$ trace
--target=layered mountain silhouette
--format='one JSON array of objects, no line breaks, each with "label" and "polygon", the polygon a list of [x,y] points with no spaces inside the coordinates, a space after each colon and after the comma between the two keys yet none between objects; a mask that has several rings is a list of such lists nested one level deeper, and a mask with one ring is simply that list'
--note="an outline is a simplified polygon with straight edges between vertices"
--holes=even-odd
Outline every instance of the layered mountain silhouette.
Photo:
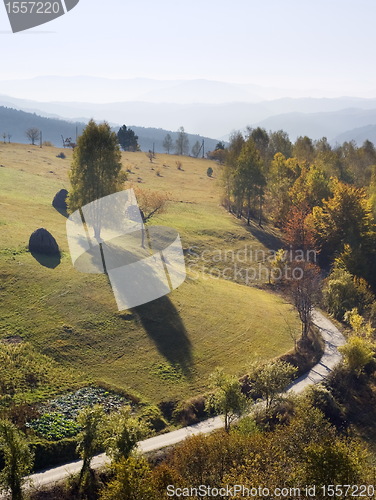
[{"label": "layered mountain silhouette", "polygon": [[[26,130],[30,128],[37,128],[42,131],[43,141],[48,141],[58,147],[63,147],[62,138],[71,138],[75,141],[76,133],[81,134],[88,120],[76,121],[70,121],[57,118],[53,116],[47,117],[41,116],[35,113],[27,112],[10,108],[4,106],[0,106],[0,140],[8,141],[9,134],[11,142],[28,143],[29,139],[26,136]],[[135,132],[138,137],[138,142],[142,151],[146,151],[153,150],[157,153],[165,152],[163,146],[163,142],[167,134],[169,133],[174,143],[179,132],[157,128],[129,126]],[[205,151],[214,150],[218,140],[194,134],[187,134],[191,149],[197,140],[201,144],[204,139]],[[113,131],[118,132],[119,125],[112,124]],[[4,139],[2,134],[7,135]]]},{"label": "layered mountain silhouette", "polygon": [[[191,145],[203,137],[226,141],[234,130],[243,130],[248,126],[260,126],[268,130],[285,130],[293,141],[300,135],[307,135],[315,140],[324,136],[332,143],[355,139],[358,143],[375,137],[371,126],[376,125],[376,99],[353,97],[313,97],[265,99],[266,95],[275,95],[283,91],[279,89],[264,88],[256,85],[244,85],[205,80],[165,81],[146,79],[115,79],[92,77],[54,77],[47,76],[24,80],[0,81],[0,92],[8,92],[17,95],[40,96],[39,100],[23,99],[0,94],[0,105],[51,118],[63,118],[68,121],[85,123],[91,118],[108,121],[116,126],[124,124],[137,128],[142,149],[152,149],[153,145],[160,151],[162,147],[158,136],[165,136],[167,131],[176,131],[181,126],[197,136],[190,138]],[[61,101],[46,101],[45,95],[49,88],[54,89],[54,95],[61,95]],[[212,149],[216,144],[210,143],[205,149]],[[139,128],[155,129],[146,131]]]}]

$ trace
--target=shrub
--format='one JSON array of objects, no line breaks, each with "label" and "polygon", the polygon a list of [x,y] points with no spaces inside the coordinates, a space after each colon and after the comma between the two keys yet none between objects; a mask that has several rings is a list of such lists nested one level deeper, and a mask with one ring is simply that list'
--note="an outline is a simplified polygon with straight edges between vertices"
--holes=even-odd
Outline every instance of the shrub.
[{"label": "shrub", "polygon": [[64,159],[66,158],[66,156],[64,152],[61,152],[57,155],[56,156],[57,158]]},{"label": "shrub", "polygon": [[207,175],[208,177],[212,177],[213,173],[213,171],[212,167],[209,167],[207,170]]},{"label": "shrub", "polygon": [[255,433],[259,432],[259,429],[255,420],[254,416],[245,416],[237,422],[234,426],[233,431],[245,436],[248,436]]},{"label": "shrub", "polygon": [[208,417],[208,414],[206,410],[206,398],[203,396],[199,396],[189,400],[180,402],[176,408],[173,413],[173,419],[178,423],[184,426],[191,425],[198,422],[201,419]]},{"label": "shrub", "polygon": [[372,361],[374,354],[375,349],[373,344],[368,340],[363,338],[356,335],[351,335],[347,342],[344,346],[339,347],[339,351],[343,354],[345,363],[352,373],[353,371],[358,377],[367,364]]},{"label": "shrub", "polygon": [[40,417],[40,413],[37,405],[25,402],[19,403],[18,401],[14,401],[8,400],[8,405],[6,399],[1,398],[1,406],[3,406],[8,419],[14,423],[18,428],[24,432],[26,432],[27,426],[27,422],[34,420]]},{"label": "shrub", "polygon": [[53,143],[50,141],[44,141],[43,144],[43,146],[48,147],[54,147]]},{"label": "shrub", "polygon": [[333,395],[331,391],[322,385],[318,384],[320,385],[315,385],[309,388],[307,392],[307,397],[311,403],[313,407],[319,409],[323,413],[325,417],[331,424],[340,429],[344,428],[346,425],[344,410],[343,409]]},{"label": "shrub", "polygon": [[250,377],[253,383],[254,390],[257,394],[261,394],[262,398],[266,400],[266,409],[270,408],[275,401],[279,398],[281,394],[291,382],[297,372],[297,368],[283,361],[277,360],[271,362],[259,365],[254,365],[251,369]]},{"label": "shrub", "polygon": [[155,491],[150,466],[144,457],[132,457],[122,460],[114,464],[114,476],[109,482],[103,491],[102,489],[101,500],[135,499],[144,500],[155,500],[160,497]]},{"label": "shrub", "polygon": [[324,352],[324,348],[325,344],[320,334],[316,328],[311,328],[306,339],[299,339],[297,342],[294,350],[281,356],[279,360],[289,363],[297,368],[296,376],[298,377],[304,374],[312,368],[316,364],[319,362]]},{"label": "shrub", "polygon": [[166,401],[161,401],[158,405],[162,413],[162,414],[167,421],[171,421],[173,417],[174,412],[178,404],[178,401],[174,400],[170,400]]},{"label": "shrub", "polygon": [[365,280],[353,277],[348,271],[341,268],[334,268],[327,280],[323,292],[324,302],[329,312],[338,320],[343,320],[345,312],[357,308],[361,314],[372,302],[373,296]]},{"label": "shrub", "polygon": [[369,318],[372,326],[376,328],[376,301],[374,301],[371,306],[370,309]]},{"label": "shrub", "polygon": [[157,432],[163,430],[167,425],[167,423],[161,412],[159,408],[153,405],[149,405],[144,407],[141,411],[139,415],[140,417],[146,424]]},{"label": "shrub", "polygon": [[35,438],[30,441],[30,447],[33,452],[35,457],[33,470],[36,471],[41,470],[65,463],[68,463],[76,460],[80,457],[76,451],[77,443],[75,438],[69,438],[58,441],[49,441],[42,439]]},{"label": "shrub", "polygon": [[374,330],[370,321],[366,322],[362,316],[358,314],[357,308],[355,308],[350,311],[347,311],[344,316],[344,320],[350,325],[354,333],[364,337],[371,338]]},{"label": "shrub", "polygon": [[295,414],[296,406],[296,401],[294,397],[288,395],[284,399],[276,400],[272,407],[260,406],[256,407],[253,413],[254,424],[255,430],[272,431],[281,425],[283,426],[288,425]]}]

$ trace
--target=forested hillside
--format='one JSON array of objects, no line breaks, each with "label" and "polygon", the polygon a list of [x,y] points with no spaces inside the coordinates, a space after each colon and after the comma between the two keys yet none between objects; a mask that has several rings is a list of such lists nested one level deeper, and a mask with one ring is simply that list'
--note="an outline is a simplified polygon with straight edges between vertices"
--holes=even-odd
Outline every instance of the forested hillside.
[{"label": "forested hillside", "polygon": [[[42,139],[51,143],[57,147],[62,147],[62,136],[76,141],[76,136],[81,134],[86,124],[81,121],[69,121],[61,118],[47,117],[42,117],[37,114],[0,106],[0,141],[5,142],[29,143],[29,140],[26,135],[26,131],[31,128],[35,128],[42,131]],[[162,143],[168,133],[171,137],[173,145],[170,152],[173,153],[175,148],[175,142],[179,133],[178,131],[169,131],[162,129],[133,126],[129,126],[134,131],[138,137],[138,143],[142,151],[146,151],[153,150],[158,153],[162,153],[167,152]],[[204,141],[204,151],[214,150],[218,140],[200,136],[196,134],[191,134],[186,130],[187,138],[189,143],[187,153],[191,154],[193,148],[198,141],[200,147]],[[121,126],[113,126],[113,130],[117,132]],[[124,120],[128,119],[125,115]]]}]

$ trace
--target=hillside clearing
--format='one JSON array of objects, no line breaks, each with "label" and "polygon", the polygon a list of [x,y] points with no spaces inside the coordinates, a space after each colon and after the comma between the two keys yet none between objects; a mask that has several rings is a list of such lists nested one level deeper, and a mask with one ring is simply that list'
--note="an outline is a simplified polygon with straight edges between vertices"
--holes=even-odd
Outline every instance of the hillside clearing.
[{"label": "hillside clearing", "polygon": [[[1,305],[0,334],[2,338],[17,335],[30,342],[41,352],[50,356],[66,367],[79,371],[87,381],[103,382],[137,393],[154,402],[174,398],[185,398],[206,390],[208,386],[208,376],[217,365],[231,373],[243,374],[252,360],[273,358],[291,349],[293,342],[291,334],[300,330],[298,318],[289,304],[279,297],[257,288],[247,287],[221,279],[214,279],[201,272],[197,280],[191,274],[181,287],[168,296],[130,311],[118,312],[112,292],[105,276],[80,274],[71,265],[65,233],[65,218],[50,205],[57,190],[68,186],[67,174],[70,164],[71,151],[66,150],[67,160],[56,158],[60,149],[2,144],[0,150],[0,182],[2,189],[0,204],[0,245]],[[216,176],[219,167],[208,160],[181,157],[183,172],[175,167],[176,157],[158,154],[152,165],[144,153],[123,153],[124,167],[143,179],[141,187],[167,191],[171,196],[167,211],[152,222],[173,227],[180,232],[184,248],[195,248],[196,252],[224,249],[240,250],[246,245],[255,250],[268,250],[243,225],[225,212],[218,204],[219,195],[217,181],[206,176],[207,165],[212,165]],[[41,265],[26,249],[30,234],[40,226],[52,232],[62,251],[61,263],[54,268]],[[276,238],[271,229],[264,233],[265,240]],[[155,167],[163,169],[162,178],[155,175]]]}]

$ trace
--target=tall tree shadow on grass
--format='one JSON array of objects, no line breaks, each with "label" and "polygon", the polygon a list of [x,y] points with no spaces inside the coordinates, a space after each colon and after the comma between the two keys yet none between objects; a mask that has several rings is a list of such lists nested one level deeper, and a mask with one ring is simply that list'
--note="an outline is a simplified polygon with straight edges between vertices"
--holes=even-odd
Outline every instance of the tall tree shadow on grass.
[{"label": "tall tree shadow on grass", "polygon": [[268,249],[273,250],[277,250],[283,247],[283,243],[280,237],[277,236],[270,228],[264,229],[262,228],[252,221],[251,221],[249,226],[245,226],[246,230]]},{"label": "tall tree shadow on grass", "polygon": [[143,305],[133,308],[132,311],[142,324],[149,337],[153,340],[158,350],[170,364],[179,366],[185,377],[191,377],[192,357],[192,346],[186,329],[177,309],[167,296],[163,297]]}]

